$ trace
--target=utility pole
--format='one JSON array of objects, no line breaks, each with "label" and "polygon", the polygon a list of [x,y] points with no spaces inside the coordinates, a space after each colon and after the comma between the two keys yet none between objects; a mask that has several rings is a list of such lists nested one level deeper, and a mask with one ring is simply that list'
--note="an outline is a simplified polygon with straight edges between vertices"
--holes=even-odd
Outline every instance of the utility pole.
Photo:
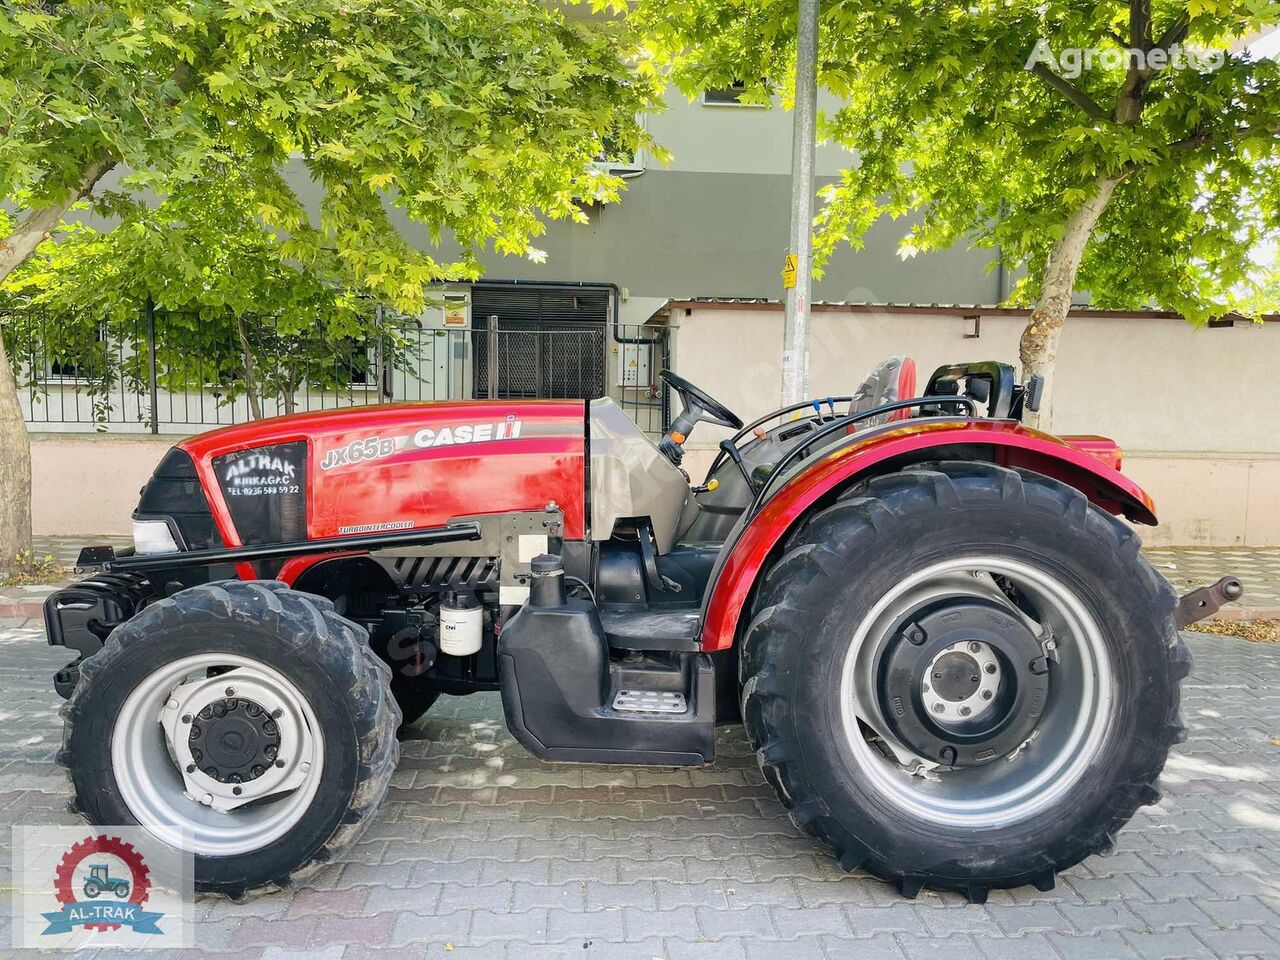
[{"label": "utility pole", "polygon": [[786,293],[782,369],[782,401],[784,405],[802,402],[808,395],[808,331],[812,270],[812,226],[814,215],[814,164],[817,100],[817,47],[820,0],[798,0],[797,54],[793,119],[792,187],[790,243],[782,275]]}]

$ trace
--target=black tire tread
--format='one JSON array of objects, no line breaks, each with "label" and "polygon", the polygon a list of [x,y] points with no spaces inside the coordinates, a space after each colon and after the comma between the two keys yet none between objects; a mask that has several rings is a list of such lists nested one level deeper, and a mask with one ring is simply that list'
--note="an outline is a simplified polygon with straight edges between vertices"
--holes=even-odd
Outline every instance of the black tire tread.
[{"label": "black tire tread", "polygon": [[89,799],[80,797],[72,774],[74,761],[70,749],[72,733],[82,705],[100,675],[111,673],[113,662],[156,626],[174,627],[194,619],[247,620],[268,624],[292,647],[342,665],[342,675],[349,680],[348,694],[358,732],[359,768],[355,792],[338,828],[307,862],[259,886],[216,890],[237,900],[278,889],[287,889],[346,852],[367,828],[388,791],[400,752],[396,734],[402,714],[390,692],[391,670],[371,649],[365,629],[337,614],[330,599],[293,590],[282,581],[231,581],[196,586],[154,603],[110,634],[102,649],[82,662],[79,682],[60,712],[64,722],[62,747],[55,757],[67,776],[71,798],[68,809],[88,820]]},{"label": "black tire tread", "polygon": [[[1091,854],[1111,849],[1114,835],[1140,807],[1160,801],[1156,785],[1170,747],[1186,738],[1180,715],[1180,682],[1190,672],[1191,655],[1171,619],[1177,594],[1140,554],[1140,538],[1120,520],[1092,506],[1080,491],[1042,475],[978,462],[947,462],[911,468],[861,482],[799,524],[762,580],[741,648],[742,715],[748,736],[766,780],[772,785],[797,827],[828,845],[846,870],[861,868],[896,885],[904,897],[914,898],[925,886],[959,891],[978,904],[986,899],[989,890],[1031,884],[1044,891],[1053,889],[1055,873]],[[1078,836],[1078,855],[1068,863],[1045,863],[1038,869],[1014,875],[984,876],[961,880],[903,873],[899,866],[880,858],[830,816],[807,774],[788,731],[785,686],[776,678],[774,663],[787,662],[794,645],[804,645],[808,638],[796,625],[795,614],[834,588],[856,563],[852,546],[866,530],[881,530],[893,517],[927,509],[961,505],[956,480],[965,479],[965,496],[1023,503],[1030,498],[1052,504],[1063,522],[1085,526],[1138,568],[1147,598],[1167,625],[1165,641],[1167,673],[1172,688],[1169,715],[1144,763],[1115,787],[1105,806],[1111,813],[1103,825]]]}]

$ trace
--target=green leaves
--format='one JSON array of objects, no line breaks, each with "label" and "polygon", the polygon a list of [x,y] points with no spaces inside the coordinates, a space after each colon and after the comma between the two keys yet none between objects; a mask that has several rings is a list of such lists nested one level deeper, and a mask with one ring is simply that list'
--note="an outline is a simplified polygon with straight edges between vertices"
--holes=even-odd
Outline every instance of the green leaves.
[{"label": "green leaves", "polygon": [[[276,247],[258,248],[263,255],[325,270],[408,311],[422,305],[425,283],[478,272],[477,252],[487,247],[522,255],[542,231],[544,217],[578,218],[582,201],[615,198],[619,185],[589,168],[604,144],[632,151],[649,144],[636,116],[658,103],[658,80],[631,72],[626,63],[639,49],[622,21],[571,19],[537,0],[127,0],[110,5],[76,0],[48,7],[30,0],[12,0],[0,8],[0,198],[22,210],[63,199],[89,163],[102,157],[120,163],[125,192],[145,191],[183,205],[185,222],[216,229],[232,228],[216,214],[187,220],[192,193],[223,185],[245,191],[235,199],[236,229],[224,239],[234,247],[242,236],[246,215]],[[402,230],[411,223],[431,237],[451,236],[450,252],[421,250],[404,241]]]},{"label": "green leaves", "polygon": [[[1236,49],[1214,71],[1182,64],[1149,71],[1132,69],[1126,46],[1169,51],[1175,41],[1191,52],[1221,51],[1280,18],[1280,3],[1270,0],[1182,3],[1165,0],[1131,4],[1102,0],[975,0],[961,4],[947,0],[828,0],[822,6],[819,59],[821,85],[841,97],[841,106],[824,120],[823,135],[856,154],[856,165],[824,194],[816,239],[819,256],[829,258],[880,219],[914,215],[902,241],[904,255],[968,244],[996,251],[1009,268],[1029,272],[1015,293],[1018,300],[1035,300],[1045,260],[1072,212],[1093,195],[1099,178],[1122,178],[1085,252],[1076,286],[1103,305],[1134,307],[1160,303],[1199,321],[1233,310],[1280,311],[1280,304],[1250,259],[1257,243],[1280,238],[1280,74],[1275,63]],[[701,0],[639,1],[633,23],[652,37],[655,64],[691,94],[735,78],[788,78],[794,75],[794,4],[760,0],[729,4]],[[1057,70],[1026,69],[1039,40],[1052,55]]]}]

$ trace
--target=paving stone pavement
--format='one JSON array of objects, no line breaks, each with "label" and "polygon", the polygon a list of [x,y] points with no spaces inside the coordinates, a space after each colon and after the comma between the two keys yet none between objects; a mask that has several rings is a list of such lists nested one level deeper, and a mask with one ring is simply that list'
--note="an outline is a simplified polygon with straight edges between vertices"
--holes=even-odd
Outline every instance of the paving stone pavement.
[{"label": "paving stone pavement", "polygon": [[1175,547],[1144,549],[1147,559],[1181,592],[1211,583],[1228,574],[1238,576],[1246,588],[1243,603],[1224,608],[1224,615],[1243,606],[1267,616],[1280,616],[1280,548],[1246,548]]},{"label": "paving stone pavement", "polygon": [[[549,958],[851,960],[1143,958],[1280,958],[1280,646],[1189,634],[1198,667],[1184,688],[1189,738],[1169,759],[1161,804],[1139,811],[1110,856],[1091,859],[1061,875],[1055,891],[995,891],[985,906],[930,892],[911,902],[870,876],[846,874],[792,826],[762,780],[739,728],[721,728],[715,765],[693,770],[543,764],[528,757],[506,732],[497,695],[443,699],[406,742],[390,796],[370,830],[349,854],[296,889],[239,904],[203,898],[197,903],[197,956],[222,955],[253,960],[396,958]],[[0,837],[14,824],[70,823],[63,778],[51,761],[61,728],[49,676],[69,655],[45,644],[38,623],[0,621]],[[9,942],[7,911],[0,918],[0,958]]]}]

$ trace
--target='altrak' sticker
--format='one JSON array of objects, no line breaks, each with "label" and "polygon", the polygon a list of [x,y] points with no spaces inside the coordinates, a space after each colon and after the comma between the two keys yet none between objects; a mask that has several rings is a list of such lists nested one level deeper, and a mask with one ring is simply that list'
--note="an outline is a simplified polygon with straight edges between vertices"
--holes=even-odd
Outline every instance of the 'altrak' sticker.
[{"label": "'altrak' sticker", "polygon": [[355,440],[345,446],[332,449],[320,464],[321,469],[327,471],[340,466],[351,465],[385,458],[409,448],[425,449],[446,446],[516,439],[520,437],[522,422],[513,414],[503,420],[443,427],[439,429],[424,427],[412,434],[389,437],[372,437]]}]

